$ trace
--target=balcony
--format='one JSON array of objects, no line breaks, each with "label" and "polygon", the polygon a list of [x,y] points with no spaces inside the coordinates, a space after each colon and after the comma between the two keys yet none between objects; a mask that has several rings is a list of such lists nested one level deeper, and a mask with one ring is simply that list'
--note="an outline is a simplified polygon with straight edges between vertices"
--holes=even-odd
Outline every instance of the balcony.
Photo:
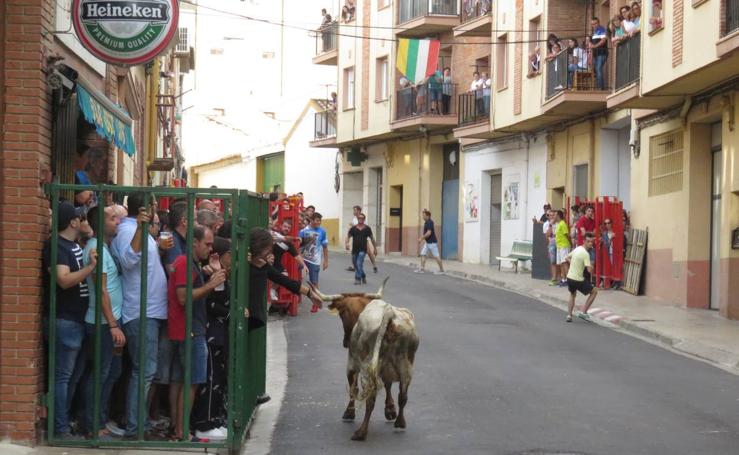
[{"label": "balcony", "polygon": [[427,131],[450,130],[456,126],[458,121],[456,101],[456,84],[448,83],[431,83],[426,83],[399,89],[396,94],[396,111],[395,119],[391,124],[391,130],[396,131],[418,132],[420,128]]},{"label": "balcony", "polygon": [[338,23],[335,21],[321,28],[315,32],[316,44],[316,50],[315,55],[312,60],[312,64],[329,65],[333,66],[337,65],[338,59]]},{"label": "balcony", "polygon": [[650,108],[649,104],[645,98],[640,98],[639,89],[641,44],[641,35],[637,34],[632,37],[620,42],[615,48],[615,89],[613,94],[608,96],[607,103],[607,108]]},{"label": "balcony", "polygon": [[450,31],[459,24],[458,0],[400,0],[398,7],[398,13],[397,22],[398,28],[397,35],[407,37],[423,37],[448,31]]},{"label": "balcony", "polygon": [[585,114],[606,108],[606,98],[610,91],[610,61],[614,52],[609,53],[608,58],[596,69],[595,58],[591,60],[584,52],[582,59],[572,55],[565,50],[546,62],[546,99],[543,105],[544,113],[572,117]]},{"label": "balcony", "polygon": [[493,16],[492,15],[492,0],[462,0],[462,24],[454,28],[454,37],[469,37],[473,36],[486,37],[490,37],[492,33]]},{"label": "balcony", "polygon": [[723,13],[724,19],[721,25],[721,38],[717,44],[717,58],[723,58],[733,53],[739,49],[739,0],[724,0]]},{"label": "balcony", "polygon": [[487,138],[491,136],[490,119],[490,106],[491,96],[490,89],[481,89],[474,91],[458,95],[458,109],[459,113],[458,120],[459,127],[454,130],[455,138]]},{"label": "balcony", "polygon": [[331,148],[336,146],[337,125],[336,120],[336,112],[331,108],[314,114],[314,140],[310,142],[310,146],[316,148],[323,148],[321,147]]}]

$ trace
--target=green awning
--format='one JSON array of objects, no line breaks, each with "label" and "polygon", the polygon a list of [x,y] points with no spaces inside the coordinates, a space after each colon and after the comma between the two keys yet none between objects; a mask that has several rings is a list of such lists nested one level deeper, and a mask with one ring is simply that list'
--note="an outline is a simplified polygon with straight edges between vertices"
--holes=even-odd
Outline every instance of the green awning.
[{"label": "green awning", "polygon": [[77,95],[78,103],[86,121],[95,125],[97,134],[104,138],[130,156],[134,155],[136,150],[132,132],[133,121],[124,109],[114,103],[87,82],[81,79],[77,83]]}]

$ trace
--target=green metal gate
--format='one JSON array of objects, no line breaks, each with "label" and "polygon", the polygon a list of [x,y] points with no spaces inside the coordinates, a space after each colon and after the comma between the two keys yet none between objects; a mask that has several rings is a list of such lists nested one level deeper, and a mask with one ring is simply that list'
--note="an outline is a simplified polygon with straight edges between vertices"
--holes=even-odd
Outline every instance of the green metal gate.
[{"label": "green metal gate", "polygon": [[[55,324],[57,311],[56,293],[57,277],[56,267],[50,267],[48,330],[48,391],[44,398],[48,410],[47,419],[48,443],[53,446],[170,449],[187,448],[210,448],[227,449],[231,453],[237,453],[243,443],[256,407],[256,398],[265,392],[266,354],[266,326],[250,330],[244,313],[249,305],[249,266],[248,262],[249,232],[253,227],[265,227],[268,215],[268,201],[258,194],[241,190],[186,188],[127,187],[108,185],[94,185],[49,184],[46,189],[51,198],[52,211],[49,264],[56,265],[58,254],[58,208],[60,195],[82,190],[93,190],[101,204],[106,195],[144,193],[144,206],[148,207],[158,197],[182,198],[187,201],[187,287],[185,309],[186,320],[185,333],[192,333],[192,250],[196,198],[222,199],[228,212],[223,216],[232,221],[231,242],[232,266],[230,276],[230,293],[228,397],[227,420],[228,438],[221,442],[193,442],[184,439],[189,437],[191,404],[187,390],[191,379],[192,355],[192,338],[185,336],[184,392],[184,438],[177,441],[152,441],[144,439],[145,422],[148,415],[145,392],[145,343],[140,341],[138,352],[128,354],[136,355],[139,361],[138,390],[138,426],[135,438],[104,440],[99,439],[101,380],[102,281],[104,233],[104,210],[98,210],[97,254],[100,261],[94,272],[95,292],[95,330],[91,369],[94,387],[94,399],[91,438],[82,440],[60,438],[55,432],[55,370],[57,333]],[[148,222],[143,229],[140,265],[141,285],[139,333],[145,334],[147,307]]]}]

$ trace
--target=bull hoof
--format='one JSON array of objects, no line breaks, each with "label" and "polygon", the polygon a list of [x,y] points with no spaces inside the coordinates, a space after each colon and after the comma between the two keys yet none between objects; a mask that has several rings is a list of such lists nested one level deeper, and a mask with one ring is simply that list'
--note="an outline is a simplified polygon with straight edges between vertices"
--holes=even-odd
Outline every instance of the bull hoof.
[{"label": "bull hoof", "polygon": [[347,408],[344,413],[342,417],[342,420],[347,421],[353,421],[355,418],[355,409],[353,408]]},{"label": "bull hoof", "polygon": [[366,440],[366,432],[362,432],[359,430],[357,430],[353,435],[351,438],[351,440],[358,441],[362,441]]},{"label": "bull hoof", "polygon": [[406,424],[405,420],[403,416],[399,416],[395,421],[394,427],[397,428],[405,429],[406,428]]},{"label": "bull hoof", "polygon": [[397,413],[394,407],[387,407],[389,408],[385,408],[385,417],[387,421],[394,421],[397,417]]}]

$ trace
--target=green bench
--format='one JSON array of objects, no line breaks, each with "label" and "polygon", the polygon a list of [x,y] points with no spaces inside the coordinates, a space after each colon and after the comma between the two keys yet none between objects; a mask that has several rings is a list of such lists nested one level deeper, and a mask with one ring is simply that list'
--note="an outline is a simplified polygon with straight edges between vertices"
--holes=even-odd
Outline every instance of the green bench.
[{"label": "green bench", "polygon": [[522,240],[514,240],[512,247],[511,252],[508,256],[500,256],[495,258],[499,261],[499,272],[501,269],[501,265],[502,261],[508,261],[513,262],[515,272],[518,273],[518,265],[519,261],[529,261],[532,259],[533,243],[534,242]]}]

